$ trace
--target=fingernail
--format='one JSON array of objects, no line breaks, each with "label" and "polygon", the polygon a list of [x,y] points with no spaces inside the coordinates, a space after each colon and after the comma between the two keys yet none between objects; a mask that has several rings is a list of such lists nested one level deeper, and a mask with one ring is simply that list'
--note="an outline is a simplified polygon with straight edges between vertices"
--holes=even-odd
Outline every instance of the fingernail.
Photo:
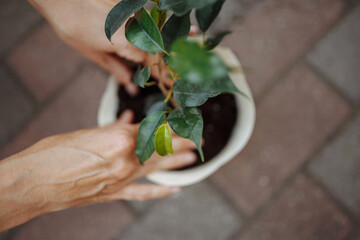
[{"label": "fingernail", "polygon": [[134,96],[138,94],[139,90],[140,89],[136,86],[131,84],[129,84],[125,86],[126,91],[132,96]]}]

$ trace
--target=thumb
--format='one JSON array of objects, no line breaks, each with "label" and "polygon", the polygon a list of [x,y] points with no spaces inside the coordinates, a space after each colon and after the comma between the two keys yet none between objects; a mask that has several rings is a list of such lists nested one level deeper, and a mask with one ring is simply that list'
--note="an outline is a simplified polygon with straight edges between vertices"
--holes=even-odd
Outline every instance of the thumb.
[{"label": "thumb", "polygon": [[132,123],[134,119],[134,115],[133,111],[129,110],[125,110],[120,116],[117,122],[123,124],[127,124]]},{"label": "thumb", "polygon": [[197,26],[193,25],[191,25],[189,36],[196,36],[199,32],[199,28]]}]

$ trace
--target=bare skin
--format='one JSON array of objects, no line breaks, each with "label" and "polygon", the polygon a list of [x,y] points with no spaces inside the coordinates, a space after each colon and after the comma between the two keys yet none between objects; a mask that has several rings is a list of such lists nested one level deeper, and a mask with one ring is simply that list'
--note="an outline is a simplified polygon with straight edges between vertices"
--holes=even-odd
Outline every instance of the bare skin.
[{"label": "bare skin", "polygon": [[[106,127],[89,129],[53,136],[42,140],[22,152],[0,161],[0,206],[6,206],[0,208],[0,232],[21,224],[33,218],[46,213],[97,202],[104,202],[118,199],[129,200],[145,200],[165,197],[180,190],[176,188],[149,184],[139,184],[132,182],[154,171],[178,168],[193,163],[196,157],[191,150],[194,146],[190,141],[174,136],[174,155],[166,157],[161,157],[155,154],[143,165],[139,164],[135,154],[136,140],[138,126],[130,124],[133,117],[132,112],[126,112],[118,122]],[[160,79],[158,66],[153,65],[158,62],[158,58],[134,47],[124,38],[124,26],[113,36],[113,45],[106,38],[104,32],[104,23],[108,13],[119,0],[28,0],[32,5],[47,19],[61,39],[88,58],[110,72],[124,85],[130,94],[136,94],[139,89],[130,82],[132,73],[127,64],[130,61],[147,65],[152,67],[152,75],[156,78]],[[163,82],[171,84],[166,68],[163,66],[162,76]],[[195,28],[192,33],[196,32]]]},{"label": "bare skin", "polygon": [[87,129],[45,138],[22,152],[0,161],[0,206],[7,206],[0,208],[0,232],[21,224],[33,218],[46,213],[83,205],[99,202],[105,202],[119,199],[124,200],[145,200],[165,197],[179,191],[179,188],[149,184],[134,183],[134,180],[141,178],[154,171],[172,169],[182,167],[194,162],[196,158],[192,150],[194,146],[190,141],[174,136],[174,155],[163,157],[154,154],[144,165],[140,164],[135,153],[138,125],[130,124],[133,118],[133,113],[127,110],[116,123],[102,128]]},{"label": "bare skin", "polygon": [[[158,68],[155,64],[159,62],[157,57],[139,49],[134,46],[127,41],[124,34],[125,30],[124,24],[116,33],[112,38],[113,45],[107,39],[104,32],[104,25],[106,17],[109,12],[120,0],[28,0],[48,21],[61,39],[76,50],[108,71],[112,74],[124,85],[130,94],[137,94],[138,88],[132,84],[131,79],[132,72],[126,63],[127,60],[149,66],[151,67],[153,77],[160,78]],[[163,69],[161,78],[166,83],[171,84],[166,67],[162,66]],[[196,34],[197,29],[193,27],[190,35]]]}]

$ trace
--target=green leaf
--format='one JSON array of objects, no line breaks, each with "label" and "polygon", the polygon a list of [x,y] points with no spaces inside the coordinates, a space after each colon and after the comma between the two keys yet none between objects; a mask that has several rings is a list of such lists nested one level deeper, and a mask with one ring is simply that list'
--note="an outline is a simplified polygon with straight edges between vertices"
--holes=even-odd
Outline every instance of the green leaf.
[{"label": "green leaf", "polygon": [[219,94],[218,92],[206,91],[202,90],[200,86],[189,83],[188,83],[182,79],[180,79],[175,82],[173,86],[174,92],[173,90],[173,95],[175,100],[180,106],[187,107],[194,107],[199,106],[206,102],[208,98],[217,96]]},{"label": "green leaf", "polygon": [[174,110],[169,114],[168,118],[168,122],[171,127],[175,133],[184,138],[189,139],[194,142],[200,154],[202,161],[204,161],[204,158],[201,146],[201,141],[203,129],[203,119],[197,108],[185,108],[179,107]]},{"label": "green leaf", "polygon": [[217,79],[214,79],[211,83],[204,86],[204,90],[211,91],[215,91],[215,90],[221,93],[238,93],[242,94],[234,84],[228,74],[225,77]]},{"label": "green leaf", "polygon": [[172,69],[189,82],[193,84],[201,85],[211,81],[211,80],[225,77],[228,73],[228,69],[223,62],[220,57],[213,53],[209,52],[203,48],[196,42],[182,39],[177,39],[172,46],[171,53],[168,59],[168,62]]},{"label": "green leaf", "polygon": [[149,115],[154,112],[161,112],[166,110],[167,104],[163,101],[159,101],[155,103],[147,110],[146,115]]},{"label": "green leaf", "polygon": [[199,26],[200,29],[204,32],[206,32],[212,23],[218,15],[220,11],[225,0],[217,0],[216,2],[201,9],[198,9],[196,12],[196,18],[198,22]]},{"label": "green leaf", "polygon": [[140,162],[143,163],[148,159],[149,159],[155,150],[154,143],[154,138],[155,138],[154,134],[157,128],[162,124],[163,124],[166,119],[166,117],[164,113],[160,112],[155,112],[144,118],[140,124],[139,131],[137,139],[136,155],[138,156]]},{"label": "green leaf", "polygon": [[161,34],[154,21],[148,13],[143,7],[142,9],[135,14],[135,17],[130,18],[126,24],[125,31],[125,35],[128,41],[138,48],[153,54],[157,52],[163,52],[164,50],[163,40]]},{"label": "green leaf", "polygon": [[206,40],[205,45],[205,49],[207,50],[211,50],[217,46],[222,40],[225,36],[231,33],[231,31],[223,31],[225,32],[221,32],[217,34],[214,38],[210,38]]},{"label": "green leaf", "polygon": [[160,10],[160,14],[159,15],[158,7],[156,6],[154,6],[151,10],[150,14],[154,21],[157,25],[159,24],[159,20],[161,20],[160,25],[162,27],[166,20],[167,16],[167,10]]},{"label": "green leaf", "polygon": [[127,19],[134,13],[141,9],[145,4],[148,0],[122,0],[111,10],[107,16],[105,23],[105,33],[110,42],[113,35],[121,26],[125,21]]},{"label": "green leaf", "polygon": [[161,9],[167,9],[173,11],[177,16],[181,16],[185,14],[191,10],[192,9],[200,9],[210,4],[212,4],[217,0],[161,0],[159,7]]},{"label": "green leaf", "polygon": [[161,112],[166,110],[167,106],[167,105],[164,101],[164,96],[160,93],[157,94],[153,94],[146,97],[145,102],[144,112],[146,113],[146,117],[147,116],[154,112]]},{"label": "green leaf", "polygon": [[178,38],[182,37],[187,38],[189,34],[190,30],[191,23],[190,20],[190,12],[189,12],[183,16],[179,17],[173,14],[165,24],[161,34],[164,42],[165,50],[169,52],[170,52],[173,42]]},{"label": "green leaf", "polygon": [[146,86],[144,84],[150,79],[151,71],[150,67],[148,66],[145,67],[141,68],[142,67],[138,67],[135,73],[133,74],[132,79],[133,83],[134,83],[143,88]]},{"label": "green leaf", "polygon": [[172,143],[172,135],[169,127],[166,123],[162,125],[161,125],[156,132],[155,137],[155,149],[157,153],[161,156],[164,156],[173,154]]}]

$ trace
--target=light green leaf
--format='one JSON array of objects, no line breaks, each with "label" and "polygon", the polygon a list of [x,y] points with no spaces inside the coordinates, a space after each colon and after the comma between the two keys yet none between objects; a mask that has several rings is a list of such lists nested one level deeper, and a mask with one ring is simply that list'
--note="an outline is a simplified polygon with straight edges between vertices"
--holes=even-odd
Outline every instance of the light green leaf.
[{"label": "light green leaf", "polygon": [[190,22],[190,12],[188,12],[188,13],[180,17],[177,16],[173,14],[165,24],[161,34],[162,34],[163,39],[165,48],[165,50],[169,52],[171,50],[171,46],[176,39],[182,37],[187,38],[189,34],[190,30],[191,23]]},{"label": "light green leaf", "polygon": [[149,66],[147,66],[142,68],[140,67],[138,67],[136,71],[133,75],[132,77],[132,81],[139,86],[143,88],[146,86],[144,85],[149,79],[151,74],[151,70]]},{"label": "light green leaf", "polygon": [[206,91],[202,90],[200,86],[192,84],[187,82],[182,79],[180,79],[175,82],[173,86],[174,92],[173,90],[173,95],[175,100],[180,106],[187,107],[194,107],[199,106],[206,102],[208,98],[217,96],[219,94],[218,92]]},{"label": "light green leaf", "polygon": [[155,112],[144,118],[140,124],[139,131],[137,139],[136,155],[138,156],[140,162],[143,163],[148,159],[149,159],[155,150],[154,143],[154,138],[155,138],[154,134],[157,128],[162,124],[163,124],[166,119],[166,117],[164,113],[160,112]]},{"label": "light green leaf", "polygon": [[126,24],[125,31],[125,35],[128,41],[138,48],[153,54],[157,52],[163,52],[164,50],[163,40],[161,34],[154,21],[148,13],[143,7],[142,9],[135,14],[135,17],[130,18]]},{"label": "light green leaf", "polygon": [[169,127],[166,123],[162,125],[161,125],[156,132],[155,137],[155,149],[157,153],[161,156],[164,156],[173,154],[172,143],[172,135]]},{"label": "light green leaf", "polygon": [[168,118],[168,122],[171,127],[175,133],[184,138],[189,139],[194,142],[200,154],[202,161],[204,161],[203,150],[202,152],[201,143],[203,128],[203,119],[197,108],[185,108],[179,107],[174,110],[169,114]]},{"label": "light green leaf", "polygon": [[196,42],[189,40],[179,39],[174,42],[172,46],[170,57],[168,58],[168,62],[171,67],[183,78],[187,81],[193,84],[202,85],[207,82],[211,82],[213,79],[217,79],[225,77],[228,73],[228,69],[223,62],[220,57],[213,53],[209,52],[203,48]]},{"label": "light green leaf", "polygon": [[198,9],[196,12],[196,18],[198,22],[199,26],[200,29],[204,32],[206,32],[212,23],[218,15],[220,11],[225,0],[217,0],[216,2],[201,9]]},{"label": "light green leaf", "polygon": [[225,36],[231,33],[231,31],[223,31],[225,32],[221,32],[217,34],[214,38],[210,38],[206,40],[205,45],[205,49],[210,50],[211,50],[217,46],[222,40]]},{"label": "light green leaf", "polygon": [[111,38],[113,35],[129,17],[143,7],[147,1],[148,0],[122,0],[110,11],[106,19],[105,24],[105,32],[107,37],[111,42]]},{"label": "light green leaf", "polygon": [[200,9],[205,7],[210,4],[212,4],[217,0],[161,0],[159,7],[161,9],[167,9],[173,11],[177,16],[181,16],[185,14],[191,10],[192,9]]}]

